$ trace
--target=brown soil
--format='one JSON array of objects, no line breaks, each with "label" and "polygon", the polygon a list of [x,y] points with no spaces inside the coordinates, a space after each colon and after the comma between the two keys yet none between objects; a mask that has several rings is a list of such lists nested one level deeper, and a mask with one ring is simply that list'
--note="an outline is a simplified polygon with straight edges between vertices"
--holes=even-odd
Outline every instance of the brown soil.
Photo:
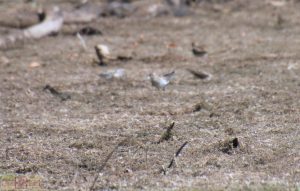
[{"label": "brown soil", "polygon": [[[259,0],[246,3],[242,1],[236,1],[225,4],[205,4],[193,8],[194,14],[184,17],[163,16],[156,18],[151,18],[133,16],[121,19],[112,17],[103,18],[87,25],[99,28],[103,35],[85,37],[88,47],[88,51],[83,51],[76,36],[63,33],[27,43],[0,53],[0,173],[35,175],[42,177],[44,189],[57,190],[88,190],[92,184],[97,172],[101,170],[95,185],[95,190],[199,190],[300,190],[300,80],[299,76],[300,70],[299,56],[300,46],[300,4],[288,1],[284,6],[276,7]],[[118,60],[110,61],[106,67],[96,66],[93,61],[96,57],[93,46],[100,43],[108,45],[115,55],[132,55],[132,60],[126,61]],[[162,74],[176,70],[175,78],[165,91],[152,87],[147,77],[151,72]],[[107,80],[97,76],[100,72],[119,67],[126,69],[126,78]],[[191,42],[203,45],[208,54],[203,57],[195,57],[191,52]],[[213,75],[209,81],[195,78],[187,69],[207,72]],[[64,101],[58,96],[42,89],[48,85],[71,98]],[[171,167],[167,168],[175,153],[185,141],[189,141]],[[166,131],[172,122],[176,122],[169,135]],[[105,161],[109,153],[119,144],[109,160]],[[238,145],[232,141],[235,137],[238,141]]]}]

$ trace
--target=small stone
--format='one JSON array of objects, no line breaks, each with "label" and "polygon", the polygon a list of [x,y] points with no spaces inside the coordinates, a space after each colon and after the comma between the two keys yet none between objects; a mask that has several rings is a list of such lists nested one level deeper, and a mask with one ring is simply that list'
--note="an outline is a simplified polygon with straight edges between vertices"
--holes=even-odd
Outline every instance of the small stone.
[{"label": "small stone", "polygon": [[40,66],[40,63],[33,61],[35,62],[31,62],[29,65],[30,68],[35,68]]}]

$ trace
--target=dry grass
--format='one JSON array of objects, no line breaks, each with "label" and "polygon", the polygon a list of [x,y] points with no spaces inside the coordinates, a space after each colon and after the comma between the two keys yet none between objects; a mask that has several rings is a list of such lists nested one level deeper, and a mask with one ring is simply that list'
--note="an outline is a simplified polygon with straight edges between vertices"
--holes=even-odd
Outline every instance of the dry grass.
[{"label": "dry grass", "polygon": [[[300,136],[299,123],[300,105],[299,98],[300,92],[299,33],[299,3],[290,3],[278,9],[258,1],[245,6],[233,3],[227,4],[224,10],[206,5],[195,10],[195,14],[187,17],[177,18],[169,16],[158,18],[104,18],[92,24],[103,32],[102,36],[85,37],[89,50],[83,53],[76,36],[62,34],[55,37],[49,37],[18,48],[0,53],[0,173],[27,174],[35,174],[41,176],[45,189],[60,190],[88,190],[92,184],[97,172],[111,151],[126,137],[132,137],[114,151],[100,173],[95,185],[95,190],[287,190],[299,190],[300,174]],[[95,66],[92,61],[96,56],[93,48],[96,43],[102,43],[110,46],[114,52],[134,55],[132,60],[126,62],[114,61],[106,67]],[[146,78],[150,72],[163,73],[176,70],[176,79],[163,91],[156,90]],[[126,68],[127,77],[120,80],[104,80],[97,75],[102,71],[118,67]],[[177,150],[185,141],[189,142],[174,165],[165,176],[160,169],[168,165]],[[208,55],[202,58],[194,57],[191,51],[192,41],[205,45]],[[195,78],[187,70],[189,68],[205,71],[213,75],[211,80],[205,81]],[[59,92],[69,94],[72,98],[64,101],[43,89],[47,83]],[[172,122],[176,122],[172,132],[172,138],[159,142],[166,129]],[[34,61],[40,63],[39,67],[33,68],[28,66]],[[238,137],[239,146],[235,147],[231,141]],[[278,13],[283,17],[278,26]]]}]

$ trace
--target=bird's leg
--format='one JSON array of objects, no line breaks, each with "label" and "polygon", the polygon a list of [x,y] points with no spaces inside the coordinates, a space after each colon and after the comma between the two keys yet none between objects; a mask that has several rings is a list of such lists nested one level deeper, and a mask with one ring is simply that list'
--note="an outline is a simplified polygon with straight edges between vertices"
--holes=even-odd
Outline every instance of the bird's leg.
[{"label": "bird's leg", "polygon": [[103,57],[101,57],[100,56],[98,65],[102,66],[106,66],[106,62],[105,64]]}]

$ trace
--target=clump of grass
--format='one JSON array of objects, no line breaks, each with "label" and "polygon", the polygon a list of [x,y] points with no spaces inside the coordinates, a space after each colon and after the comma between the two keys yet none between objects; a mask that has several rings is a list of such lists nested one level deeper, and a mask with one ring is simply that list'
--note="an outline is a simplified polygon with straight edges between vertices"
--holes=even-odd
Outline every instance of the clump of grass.
[{"label": "clump of grass", "polygon": [[174,127],[175,123],[176,122],[172,122],[167,129],[162,135],[158,142],[157,142],[158,144],[162,142],[170,140],[173,136],[173,131],[172,131]]},{"label": "clump of grass", "polygon": [[233,149],[239,147],[240,144],[238,138],[234,137],[236,138],[230,138],[223,141],[219,142],[218,147],[219,150],[223,152],[228,154],[232,154]]},{"label": "clump of grass", "polygon": [[91,142],[83,141],[77,141],[69,145],[70,148],[82,149],[84,148],[88,149],[91,149],[96,147],[95,143]]}]

